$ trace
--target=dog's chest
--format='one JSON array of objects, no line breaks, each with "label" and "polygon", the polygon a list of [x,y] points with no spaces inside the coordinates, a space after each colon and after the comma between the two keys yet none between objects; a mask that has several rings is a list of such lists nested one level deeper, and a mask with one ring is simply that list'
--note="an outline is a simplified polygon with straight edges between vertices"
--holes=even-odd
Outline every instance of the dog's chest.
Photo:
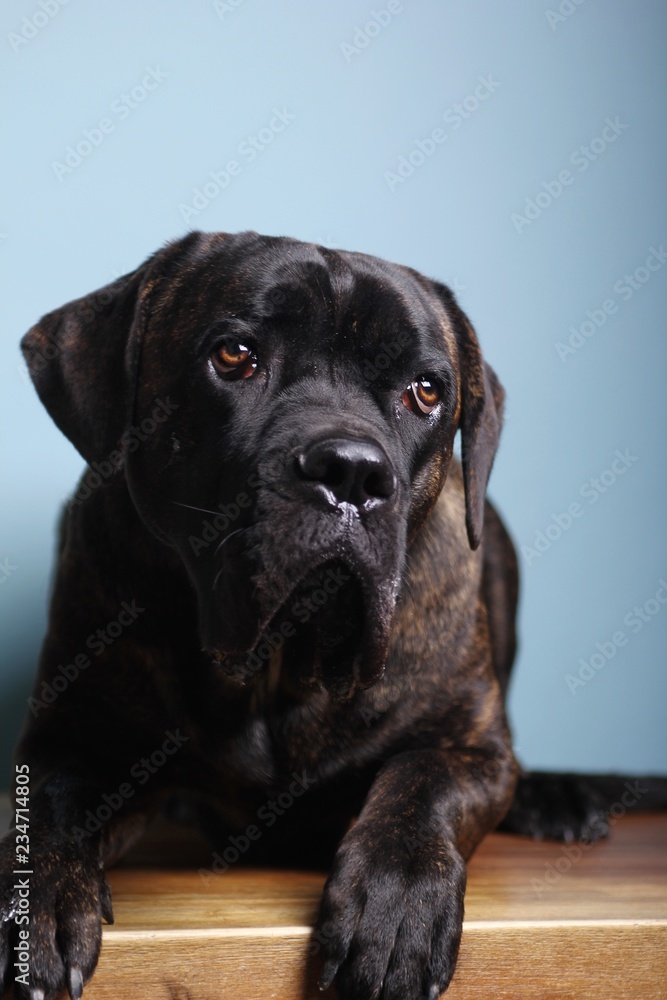
[{"label": "dog's chest", "polygon": [[307,767],[312,774],[321,774],[326,764],[331,767],[330,727],[323,724],[309,706],[276,704],[259,707],[251,702],[227,713],[214,725],[206,714],[194,723],[198,734],[199,756],[203,758],[204,770],[218,786],[241,784],[247,788],[276,789],[293,780],[294,772]]}]

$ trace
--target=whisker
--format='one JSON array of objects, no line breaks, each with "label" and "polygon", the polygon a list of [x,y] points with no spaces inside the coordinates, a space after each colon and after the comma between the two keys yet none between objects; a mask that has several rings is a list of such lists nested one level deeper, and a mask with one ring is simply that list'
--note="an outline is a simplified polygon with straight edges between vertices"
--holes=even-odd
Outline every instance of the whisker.
[{"label": "whisker", "polygon": [[240,527],[229,533],[220,541],[215,550],[214,555],[217,555],[224,544],[231,538],[240,533],[248,530],[248,527]]},{"label": "whisker", "polygon": [[408,580],[407,575],[402,579],[401,584],[402,588],[405,588],[405,591],[410,600],[415,601],[415,597],[411,582]]},{"label": "whisker", "polygon": [[217,516],[222,512],[218,511],[206,509],[199,507],[174,501],[170,501],[175,505],[201,512],[205,513],[214,514],[212,515]]},{"label": "whisker", "polygon": [[[218,555],[222,547],[229,539],[238,534],[249,530],[249,527],[241,527],[227,534],[220,542],[217,546],[214,552],[214,558]],[[215,591],[219,580],[224,568],[224,561],[223,564],[218,570],[214,578],[212,586],[212,590]]]}]

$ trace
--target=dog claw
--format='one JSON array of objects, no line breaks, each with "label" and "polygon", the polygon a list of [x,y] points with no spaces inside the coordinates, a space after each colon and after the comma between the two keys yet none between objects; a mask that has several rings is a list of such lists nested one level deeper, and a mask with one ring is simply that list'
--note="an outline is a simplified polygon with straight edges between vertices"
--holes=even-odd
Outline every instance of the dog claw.
[{"label": "dog claw", "polygon": [[29,993],[30,1000],[45,1000],[45,993],[43,989],[38,987],[34,987],[30,989],[30,995]]},{"label": "dog claw", "polygon": [[78,966],[72,966],[68,972],[68,989],[71,1000],[81,1000],[83,992],[83,978],[81,970]]},{"label": "dog claw", "polygon": [[437,983],[434,983],[431,987],[428,994],[428,1000],[438,1000],[441,992],[439,987]]},{"label": "dog claw", "polygon": [[110,887],[106,879],[103,878],[100,889],[100,895],[101,913],[104,920],[107,924],[112,925],[114,924],[114,918],[112,904],[112,896]]},{"label": "dog claw", "polygon": [[338,970],[339,963],[335,961],[328,961],[325,965],[324,969],[318,983],[318,987],[322,991],[326,990],[332,983]]}]

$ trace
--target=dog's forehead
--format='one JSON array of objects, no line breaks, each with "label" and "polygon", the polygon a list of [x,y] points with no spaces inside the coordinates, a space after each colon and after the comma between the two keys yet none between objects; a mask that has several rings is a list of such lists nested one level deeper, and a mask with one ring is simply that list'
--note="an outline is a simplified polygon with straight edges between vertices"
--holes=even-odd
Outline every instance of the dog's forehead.
[{"label": "dog's forehead", "polygon": [[194,308],[205,323],[232,316],[258,324],[287,322],[295,333],[313,334],[316,330],[320,337],[343,335],[379,347],[394,335],[406,331],[419,335],[428,346],[454,353],[455,347],[452,326],[444,305],[435,292],[430,281],[409,268],[364,254],[330,249],[284,237],[260,237],[253,233],[232,237],[216,234],[199,247],[171,287],[169,310],[172,316],[179,314],[191,317]]}]

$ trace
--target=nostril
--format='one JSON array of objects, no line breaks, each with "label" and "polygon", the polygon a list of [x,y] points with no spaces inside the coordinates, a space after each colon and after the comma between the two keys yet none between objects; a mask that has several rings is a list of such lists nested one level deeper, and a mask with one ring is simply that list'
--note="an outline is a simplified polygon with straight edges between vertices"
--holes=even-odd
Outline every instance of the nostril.
[{"label": "nostril", "polygon": [[327,466],[321,478],[321,482],[326,486],[335,487],[343,483],[345,476],[345,471],[341,462],[337,461],[332,461]]},{"label": "nostril", "polygon": [[363,485],[364,490],[368,497],[382,499],[386,499],[392,496],[396,487],[396,482],[394,474],[387,469],[381,468],[379,469],[374,469],[367,475]]}]

